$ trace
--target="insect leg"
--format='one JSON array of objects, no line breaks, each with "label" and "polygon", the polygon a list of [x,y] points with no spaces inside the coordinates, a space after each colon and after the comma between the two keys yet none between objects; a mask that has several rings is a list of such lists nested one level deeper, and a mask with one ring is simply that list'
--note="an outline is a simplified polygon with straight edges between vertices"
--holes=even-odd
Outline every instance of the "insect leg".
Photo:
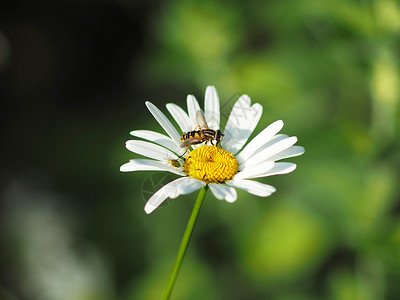
[{"label": "insect leg", "polygon": [[178,159],[182,157],[184,156],[182,155],[185,155],[187,151],[190,146],[190,143],[185,150],[185,152],[181,155],[178,157]]},{"label": "insect leg", "polygon": [[180,158],[186,153],[190,146],[200,144],[204,142],[202,141],[195,141],[197,142],[193,142],[188,145],[185,151],[182,155],[177,158],[179,159]]}]

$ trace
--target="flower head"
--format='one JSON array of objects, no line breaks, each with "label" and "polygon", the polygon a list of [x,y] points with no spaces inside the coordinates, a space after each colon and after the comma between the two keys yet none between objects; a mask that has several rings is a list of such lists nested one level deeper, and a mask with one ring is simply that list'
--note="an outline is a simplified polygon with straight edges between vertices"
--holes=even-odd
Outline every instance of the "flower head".
[{"label": "flower head", "polygon": [[193,150],[186,158],[184,165],[184,170],[187,176],[203,181],[207,184],[212,183],[224,183],[232,179],[238,172],[238,164],[232,153],[230,153],[223,149],[213,146],[203,146]]},{"label": "flower head", "polygon": [[[236,187],[254,195],[265,197],[276,191],[274,187],[250,179],[290,173],[297,167],[294,163],[276,161],[304,154],[304,147],[294,145],[297,141],[297,137],[291,137],[277,133],[283,128],[283,122],[279,120],[271,124],[245,145],[256,126],[262,114],[262,106],[258,103],[251,105],[250,98],[246,95],[241,96],[233,107],[222,135],[220,129],[220,111],[219,100],[216,90],[212,85],[206,88],[204,114],[195,98],[192,94],[187,97],[187,114],[180,106],[170,103],[165,106],[180,127],[182,134],[180,134],[164,114],[152,103],[146,102],[148,109],[167,134],[144,130],[131,131],[131,135],[145,140],[130,140],[126,142],[127,149],[135,153],[148,157],[150,159],[134,159],[121,166],[120,170],[124,172],[153,170],[170,172],[182,176],[165,185],[148,200],[145,206],[145,212],[149,214],[157,208],[164,200],[193,192],[207,185],[217,199],[233,202],[237,199]],[[199,120],[199,115],[204,117]],[[219,142],[221,147],[216,146]]]}]

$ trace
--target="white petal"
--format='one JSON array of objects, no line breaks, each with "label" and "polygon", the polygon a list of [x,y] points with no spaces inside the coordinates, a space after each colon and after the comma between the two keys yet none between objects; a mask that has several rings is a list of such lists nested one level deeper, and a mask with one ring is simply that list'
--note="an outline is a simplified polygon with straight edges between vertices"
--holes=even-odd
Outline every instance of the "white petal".
[{"label": "white petal", "polygon": [[131,151],[138,154],[151,158],[162,161],[164,161],[168,159],[176,158],[176,155],[172,152],[165,148],[148,142],[135,140],[130,140],[126,142],[126,148]]},{"label": "white petal", "polygon": [[[130,134],[137,137],[142,138],[160,145],[175,152],[179,154],[182,152],[182,149],[176,145],[174,141],[169,137],[160,133],[152,131],[146,130],[137,130],[130,132]],[[170,157],[173,158],[177,158],[175,157]]]},{"label": "white petal", "polygon": [[270,170],[274,167],[275,163],[274,161],[269,161],[262,163],[252,167],[247,168],[242,171],[241,171],[234,176],[234,179],[243,179],[254,178],[263,177],[262,173],[263,174]]},{"label": "white petal", "polygon": [[[259,153],[265,149],[273,145],[282,140],[289,138],[289,136],[284,134],[278,134],[273,137],[273,138],[268,141],[257,150],[255,152],[252,156],[253,156]],[[250,157],[251,159],[251,156]],[[242,163],[243,165],[243,162]]]},{"label": "white petal", "polygon": [[167,118],[155,105],[148,101],[145,102],[147,103],[145,103],[149,110],[157,121],[161,126],[167,133],[178,146],[180,145],[180,135],[172,124]]},{"label": "white petal", "polygon": [[194,128],[198,125],[196,121],[196,111],[200,110],[200,107],[196,99],[193,95],[188,95],[187,98],[187,104],[188,112],[191,123],[192,128],[188,131],[194,130]]},{"label": "white petal", "polygon": [[275,155],[270,157],[269,160],[276,161],[281,159],[293,157],[297,156],[302,155],[305,151],[304,147],[300,146],[291,146],[291,147]]},{"label": "white petal", "polygon": [[268,160],[273,156],[286,149],[290,147],[297,142],[297,137],[290,137],[282,140],[266,148],[259,152],[258,152],[248,159],[248,160],[241,164],[241,167],[244,169],[251,166],[254,166]]},{"label": "white petal", "polygon": [[230,115],[224,132],[225,136],[222,144],[224,149],[231,152],[235,155],[244,145],[256,126],[261,116],[262,112],[262,106],[257,103],[250,107],[250,98],[246,95],[242,95],[239,99],[234,106]]},{"label": "white petal", "polygon": [[191,126],[192,126],[191,122],[187,114],[182,108],[177,105],[172,103],[168,103],[166,106],[167,109],[178,124],[184,133],[192,130]]},{"label": "white petal", "polygon": [[144,209],[147,214],[149,214],[155,210],[160,204],[168,198],[174,199],[181,195],[190,193],[201,188],[201,187],[205,186],[205,183],[201,181],[188,177],[182,177],[184,178],[179,178],[169,183],[164,186],[153,195],[147,202]]},{"label": "white petal", "polygon": [[178,169],[168,165],[162,162],[146,159],[133,159],[121,166],[120,169],[121,172],[145,171],[167,171],[178,175],[185,176],[184,172]]},{"label": "white petal", "polygon": [[280,141],[285,139],[289,138],[289,136],[285,134],[278,134],[273,137],[273,138],[268,141],[257,150],[255,151],[254,155],[257,154],[267,148],[274,144],[275,144]]},{"label": "white petal", "polygon": [[237,198],[237,194],[235,189],[231,187],[221,184],[210,183],[209,186],[211,191],[216,198],[220,200],[225,200],[230,203],[234,202]]},{"label": "white petal", "polygon": [[295,170],[297,166],[296,164],[287,162],[277,162],[272,169],[260,175],[259,177],[265,177],[275,175],[287,174]]},{"label": "white petal", "polygon": [[208,86],[206,90],[205,97],[205,117],[209,128],[216,130],[219,129],[220,121],[220,108],[219,99],[217,93],[217,92],[214,86]]},{"label": "white petal", "polygon": [[239,163],[245,161],[261,147],[267,142],[273,138],[283,127],[284,123],[280,120],[277,121],[271,124],[262,131],[248,143],[244,149],[236,156],[236,158]]},{"label": "white petal", "polygon": [[236,188],[239,188],[251,194],[262,197],[266,197],[270,195],[277,190],[272,186],[258,182],[250,180],[232,180],[227,182],[226,183],[226,184]]},{"label": "white petal", "polygon": [[[196,99],[193,95],[188,95],[187,98],[187,105],[189,117],[191,125],[190,130],[187,131],[191,131],[195,129],[199,124],[197,124],[196,116],[196,112],[201,109]],[[194,149],[195,149],[201,146],[202,145],[192,145],[191,148]]]}]

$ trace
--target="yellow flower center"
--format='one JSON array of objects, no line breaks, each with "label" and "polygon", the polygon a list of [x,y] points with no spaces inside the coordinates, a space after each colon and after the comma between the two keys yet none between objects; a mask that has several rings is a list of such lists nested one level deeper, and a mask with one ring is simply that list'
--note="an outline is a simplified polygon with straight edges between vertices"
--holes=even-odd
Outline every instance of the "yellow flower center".
[{"label": "yellow flower center", "polygon": [[214,146],[202,146],[190,152],[190,153],[186,158],[184,165],[184,169],[187,175],[193,178],[209,183],[222,183],[232,179],[234,175],[238,172],[238,163],[232,154],[221,148]]}]

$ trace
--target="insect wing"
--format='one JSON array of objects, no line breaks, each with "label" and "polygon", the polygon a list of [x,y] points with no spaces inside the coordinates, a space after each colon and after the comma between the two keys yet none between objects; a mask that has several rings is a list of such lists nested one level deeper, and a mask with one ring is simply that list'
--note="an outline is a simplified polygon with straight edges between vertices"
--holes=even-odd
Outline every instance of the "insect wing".
[{"label": "insect wing", "polygon": [[203,139],[199,137],[197,138],[191,138],[184,141],[180,146],[182,148],[188,147],[189,146],[194,143],[196,143],[202,140]]},{"label": "insect wing", "polygon": [[205,129],[209,128],[206,121],[204,114],[202,111],[203,110],[197,110],[196,113],[196,121],[199,126],[203,129]]}]

